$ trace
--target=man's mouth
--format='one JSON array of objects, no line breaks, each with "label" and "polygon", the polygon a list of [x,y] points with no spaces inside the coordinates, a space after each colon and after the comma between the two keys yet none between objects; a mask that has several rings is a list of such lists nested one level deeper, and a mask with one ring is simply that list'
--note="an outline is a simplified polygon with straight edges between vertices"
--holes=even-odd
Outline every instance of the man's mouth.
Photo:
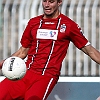
[{"label": "man's mouth", "polygon": [[50,13],[51,11],[51,9],[45,9],[45,13]]},{"label": "man's mouth", "polygon": [[51,11],[51,9],[46,8],[43,10],[47,11]]}]

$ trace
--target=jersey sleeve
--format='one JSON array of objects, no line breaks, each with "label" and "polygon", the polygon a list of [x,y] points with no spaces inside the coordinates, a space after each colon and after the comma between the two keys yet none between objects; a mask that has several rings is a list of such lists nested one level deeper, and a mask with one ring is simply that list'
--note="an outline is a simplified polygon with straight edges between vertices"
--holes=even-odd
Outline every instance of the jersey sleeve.
[{"label": "jersey sleeve", "polygon": [[22,46],[26,48],[30,48],[30,47],[32,43],[31,28],[30,25],[30,21],[29,21],[24,31],[20,42]]},{"label": "jersey sleeve", "polygon": [[73,42],[76,47],[80,49],[88,44],[89,44],[88,40],[87,40],[82,31],[82,29],[77,25],[79,24],[77,24],[74,22],[73,22],[70,28],[70,33],[69,37],[70,35],[70,40]]}]

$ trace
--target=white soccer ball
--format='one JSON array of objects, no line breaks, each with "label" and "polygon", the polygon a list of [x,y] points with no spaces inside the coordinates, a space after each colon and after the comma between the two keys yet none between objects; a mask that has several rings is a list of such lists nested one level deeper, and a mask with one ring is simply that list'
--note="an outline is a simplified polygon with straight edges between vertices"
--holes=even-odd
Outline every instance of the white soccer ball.
[{"label": "white soccer ball", "polygon": [[3,64],[2,68],[2,72],[4,76],[11,80],[18,80],[22,78],[25,74],[27,70],[26,66],[25,61],[18,57],[10,57],[6,59]]}]

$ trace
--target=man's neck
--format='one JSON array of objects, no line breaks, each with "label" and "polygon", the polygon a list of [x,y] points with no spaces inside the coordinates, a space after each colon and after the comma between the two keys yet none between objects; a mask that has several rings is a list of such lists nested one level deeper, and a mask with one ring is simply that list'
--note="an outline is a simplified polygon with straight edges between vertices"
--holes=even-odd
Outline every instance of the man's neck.
[{"label": "man's neck", "polygon": [[47,19],[53,19],[57,18],[60,14],[60,12],[58,10],[56,13],[49,15],[44,14],[44,17],[42,18]]}]

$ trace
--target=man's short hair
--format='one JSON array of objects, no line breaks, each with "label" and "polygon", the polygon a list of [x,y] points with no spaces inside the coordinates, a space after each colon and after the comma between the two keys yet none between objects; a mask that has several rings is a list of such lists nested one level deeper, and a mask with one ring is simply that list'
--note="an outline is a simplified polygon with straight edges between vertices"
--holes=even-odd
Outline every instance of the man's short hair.
[{"label": "man's short hair", "polygon": [[60,2],[62,0],[57,0],[57,2]]}]

